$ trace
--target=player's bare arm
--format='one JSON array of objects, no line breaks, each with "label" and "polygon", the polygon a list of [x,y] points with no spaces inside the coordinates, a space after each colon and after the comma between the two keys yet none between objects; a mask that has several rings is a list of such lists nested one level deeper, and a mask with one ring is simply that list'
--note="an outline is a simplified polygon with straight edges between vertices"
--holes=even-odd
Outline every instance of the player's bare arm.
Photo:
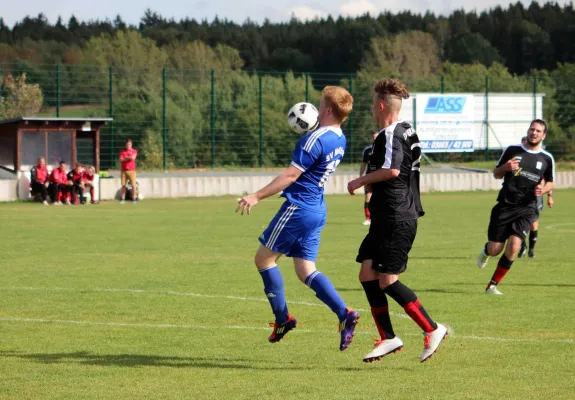
[{"label": "player's bare arm", "polygon": [[255,193],[245,196],[238,202],[238,206],[235,212],[241,211],[242,216],[245,211],[249,215],[252,207],[264,199],[279,193],[296,181],[302,173],[302,171],[291,165],[279,175],[270,183]]},{"label": "player's bare arm", "polygon": [[545,184],[541,183],[536,187],[535,192],[536,196],[541,196],[550,192],[551,191],[552,191],[554,184],[554,182],[546,182]]},{"label": "player's bare arm", "polygon": [[362,187],[362,186],[393,179],[400,175],[400,171],[396,169],[380,169],[368,174],[367,174],[348,183],[348,191],[352,196],[356,190]]},{"label": "player's bare arm", "polygon": [[359,175],[359,177],[363,176],[365,172],[367,167],[367,163],[361,163]]},{"label": "player's bare arm", "polygon": [[514,158],[505,163],[499,167],[496,167],[493,171],[493,176],[497,179],[503,179],[504,176],[506,172],[511,172],[509,171],[517,170],[519,166],[519,160],[518,160]]},{"label": "player's bare arm", "polygon": [[554,201],[552,195],[552,191],[551,189],[548,193],[547,202],[548,207],[551,208],[553,207],[554,203]]}]

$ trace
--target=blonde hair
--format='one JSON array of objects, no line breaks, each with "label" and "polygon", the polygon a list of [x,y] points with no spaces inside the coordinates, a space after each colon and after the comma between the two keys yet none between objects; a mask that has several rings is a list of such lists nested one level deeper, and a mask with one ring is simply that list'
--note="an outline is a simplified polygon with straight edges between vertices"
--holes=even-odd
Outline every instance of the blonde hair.
[{"label": "blonde hair", "polygon": [[392,100],[401,100],[409,98],[409,94],[406,87],[404,83],[398,79],[388,78],[386,79],[379,79],[374,86],[374,91],[382,101],[386,102]]},{"label": "blonde hair", "polygon": [[326,86],[322,91],[325,101],[327,107],[331,107],[335,116],[339,121],[340,124],[344,122],[347,118],[351,112],[353,107],[353,98],[349,92],[345,88],[337,86]]}]

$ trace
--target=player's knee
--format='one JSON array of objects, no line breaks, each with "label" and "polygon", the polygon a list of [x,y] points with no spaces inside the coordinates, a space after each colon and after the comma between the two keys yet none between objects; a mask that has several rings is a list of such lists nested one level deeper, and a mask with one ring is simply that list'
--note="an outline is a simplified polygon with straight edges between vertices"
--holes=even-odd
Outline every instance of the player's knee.
[{"label": "player's knee", "polygon": [[369,261],[364,261],[361,268],[359,272],[359,280],[360,282],[364,282],[376,280],[379,278],[379,273],[371,268],[372,264],[372,260],[367,260]]},{"label": "player's knee", "polygon": [[297,270],[296,268],[296,274],[299,280],[303,283],[307,282],[306,281],[306,279],[309,274],[306,273],[308,272]]},{"label": "player's knee", "polygon": [[398,280],[398,275],[384,274],[379,278],[379,284],[381,289],[384,290]]},{"label": "player's knee", "polygon": [[497,256],[503,251],[504,245],[505,244],[499,243],[490,243],[487,248],[489,257],[490,256]]}]

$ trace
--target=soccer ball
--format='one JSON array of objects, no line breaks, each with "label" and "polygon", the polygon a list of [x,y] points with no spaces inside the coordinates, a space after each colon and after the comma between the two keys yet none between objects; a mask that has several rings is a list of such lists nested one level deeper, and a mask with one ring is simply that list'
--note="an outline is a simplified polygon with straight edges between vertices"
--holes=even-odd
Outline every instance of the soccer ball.
[{"label": "soccer ball", "polygon": [[319,112],[313,104],[302,102],[294,105],[288,113],[287,119],[290,127],[293,131],[299,134],[304,134],[317,129],[319,122]]}]

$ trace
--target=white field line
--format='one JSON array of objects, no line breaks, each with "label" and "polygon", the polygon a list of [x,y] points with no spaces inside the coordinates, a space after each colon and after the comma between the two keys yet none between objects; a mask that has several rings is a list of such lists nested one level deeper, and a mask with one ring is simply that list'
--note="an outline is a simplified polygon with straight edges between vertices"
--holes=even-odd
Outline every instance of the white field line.
[{"label": "white field line", "polygon": [[[204,294],[188,292],[162,291],[150,291],[135,289],[108,289],[104,288],[84,289],[62,288],[48,288],[26,287],[6,287],[4,288],[0,288],[0,290],[19,290],[42,291],[58,291],[81,292],[102,292],[123,293],[146,294],[157,294],[166,295],[185,296],[207,298],[222,299],[263,302],[268,303],[268,300],[264,298],[256,298],[237,296],[224,296]],[[315,307],[327,307],[322,304],[302,301],[292,301],[288,300],[286,304],[291,304]],[[407,314],[390,312],[390,315],[402,318],[411,319]],[[364,312],[371,312],[370,310],[362,309],[356,309],[357,311]]]},{"label": "white field line", "polygon": [[[233,325],[227,326],[184,325],[174,324],[127,323],[115,322],[99,322],[76,320],[44,319],[28,318],[7,318],[0,318],[0,321],[7,322],[25,323],[48,324],[73,325],[92,326],[126,327],[139,328],[167,329],[165,328],[193,330],[195,329],[208,330],[218,330],[222,329],[237,330],[262,330],[269,331],[268,327],[238,326]],[[575,344],[575,340],[567,339],[509,338],[469,335],[455,335],[451,333],[450,338],[469,340],[491,341],[502,342],[525,343]],[[302,329],[297,328],[292,332],[297,333],[310,333],[337,334],[334,330],[330,331],[326,330]],[[355,334],[368,335],[374,335],[374,332],[356,331]],[[407,334],[413,336],[417,334]]]}]

